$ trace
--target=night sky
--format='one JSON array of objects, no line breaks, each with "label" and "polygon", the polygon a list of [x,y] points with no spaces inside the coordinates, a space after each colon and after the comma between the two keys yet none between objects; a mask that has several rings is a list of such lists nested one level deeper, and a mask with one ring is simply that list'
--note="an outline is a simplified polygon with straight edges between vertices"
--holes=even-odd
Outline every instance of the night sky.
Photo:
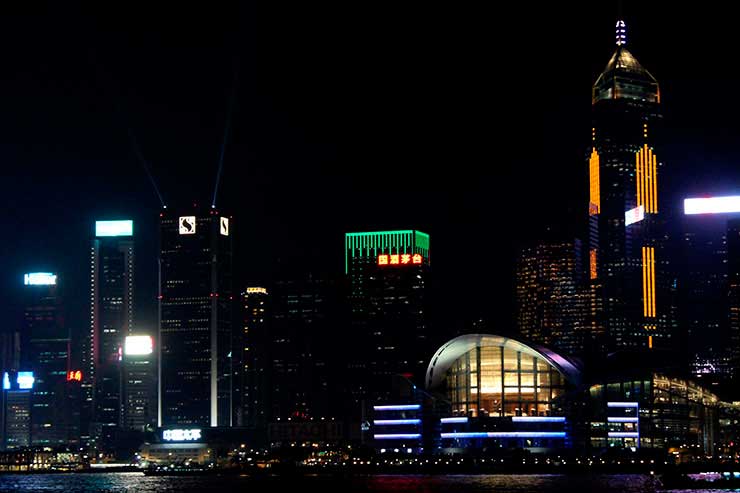
[{"label": "night sky", "polygon": [[[0,245],[1,324],[13,328],[23,272],[37,270],[59,271],[67,293],[69,322],[74,331],[87,328],[90,239],[95,219],[134,218],[137,245],[137,325],[155,330],[156,258],[159,202],[128,135],[133,133],[169,207],[210,202],[232,88],[237,83],[231,131],[227,141],[219,207],[234,214],[239,279],[250,285],[311,270],[320,275],[339,275],[343,265],[343,232],[414,227],[430,233],[435,289],[444,296],[445,320],[459,328],[480,316],[495,321],[492,331],[505,332],[511,327],[513,261],[517,246],[552,224],[578,229],[585,219],[587,201],[585,152],[590,138],[590,88],[613,52],[616,2],[595,2],[587,7],[564,2],[541,8],[530,3],[482,10],[456,3],[276,3],[180,2],[162,6],[124,2],[72,7],[65,2],[51,7],[5,6],[0,14],[1,67],[0,152],[3,173],[0,194],[4,237]],[[660,158],[666,163],[662,176],[674,201],[688,193],[740,193],[738,42],[731,7],[698,3],[689,9],[674,2],[632,2],[625,5],[629,50],[659,80],[669,141]]]}]

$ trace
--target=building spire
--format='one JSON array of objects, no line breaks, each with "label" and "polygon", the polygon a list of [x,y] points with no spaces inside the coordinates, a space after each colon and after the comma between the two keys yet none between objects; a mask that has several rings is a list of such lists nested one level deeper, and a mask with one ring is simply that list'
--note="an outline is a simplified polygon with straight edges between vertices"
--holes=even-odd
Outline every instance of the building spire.
[{"label": "building spire", "polygon": [[626,28],[624,20],[618,20],[616,24],[616,46],[622,46],[626,44]]}]

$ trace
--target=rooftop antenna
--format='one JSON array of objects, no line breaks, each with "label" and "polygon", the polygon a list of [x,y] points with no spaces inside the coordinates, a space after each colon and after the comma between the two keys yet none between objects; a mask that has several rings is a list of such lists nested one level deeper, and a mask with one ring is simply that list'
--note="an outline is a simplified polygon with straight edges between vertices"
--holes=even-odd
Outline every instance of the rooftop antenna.
[{"label": "rooftop antenna", "polygon": [[233,108],[235,104],[239,77],[239,60],[237,57],[231,94],[229,102],[223,138],[218,165],[214,191],[211,208],[215,210],[218,191],[220,183],[220,178],[222,173],[225,149],[230,130],[233,112]]},{"label": "rooftop antenna", "polygon": [[619,0],[617,7],[618,10],[617,15],[618,19],[616,23],[616,44],[618,47],[621,46],[626,45],[626,26],[624,21],[623,8],[623,1]]}]

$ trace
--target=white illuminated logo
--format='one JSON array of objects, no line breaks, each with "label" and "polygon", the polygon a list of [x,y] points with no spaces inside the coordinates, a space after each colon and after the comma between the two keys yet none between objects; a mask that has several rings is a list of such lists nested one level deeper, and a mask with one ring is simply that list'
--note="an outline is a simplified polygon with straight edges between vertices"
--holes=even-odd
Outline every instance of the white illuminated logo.
[{"label": "white illuminated logo", "polygon": [[17,375],[17,380],[18,388],[23,390],[28,389],[32,389],[35,381],[34,377],[33,372],[25,371],[20,371]]},{"label": "white illuminated logo", "polygon": [[145,336],[126,336],[124,344],[124,354],[128,356],[135,355],[148,355],[153,353],[153,341],[151,336]]},{"label": "white illuminated logo", "polygon": [[30,273],[24,274],[24,285],[55,285],[57,280],[57,275],[50,273],[37,272],[35,273]]},{"label": "white illuminated logo", "polygon": [[179,233],[182,235],[191,234],[195,234],[196,230],[196,216],[180,216],[179,219]]},{"label": "white illuminated logo", "polygon": [[201,439],[201,429],[176,429],[172,430],[163,430],[163,440],[168,441],[193,441]]},{"label": "white illuminated logo", "polygon": [[220,231],[221,235],[228,236],[229,234],[229,219],[225,217],[221,217],[220,220]]},{"label": "white illuminated logo", "polygon": [[695,214],[737,213],[740,212],[740,196],[724,196],[720,197],[696,198],[689,198],[684,200],[684,213],[688,215]]},{"label": "white illuminated logo", "polygon": [[643,220],[645,216],[645,209],[643,205],[629,210],[625,212],[625,227]]}]

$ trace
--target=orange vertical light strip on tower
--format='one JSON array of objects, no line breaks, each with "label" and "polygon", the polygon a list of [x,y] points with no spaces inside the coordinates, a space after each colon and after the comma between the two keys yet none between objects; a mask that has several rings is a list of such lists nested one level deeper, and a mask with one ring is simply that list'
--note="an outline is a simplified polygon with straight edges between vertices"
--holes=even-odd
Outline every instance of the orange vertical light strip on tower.
[{"label": "orange vertical light strip on tower", "polygon": [[657,183],[657,157],[652,153],[652,163],[653,185],[653,213],[658,214],[658,206]]},{"label": "orange vertical light strip on tower", "polygon": [[655,251],[653,247],[649,247],[650,257],[651,279],[650,285],[651,287],[651,316],[654,317],[656,316],[656,291],[655,286],[656,282],[655,267]]},{"label": "orange vertical light strip on tower", "polygon": [[648,179],[646,184],[648,188],[648,199],[646,209],[653,214],[654,211],[653,206],[654,202],[653,185],[654,181],[654,177],[652,167],[652,151],[647,146],[647,144],[644,145],[645,153],[645,166],[648,171]]},{"label": "orange vertical light strip on tower", "polygon": [[600,214],[600,181],[599,156],[594,146],[589,161],[590,189],[590,200],[589,215]]},{"label": "orange vertical light strip on tower", "polygon": [[649,246],[647,249],[647,263],[648,271],[647,269],[648,281],[648,316],[651,317],[653,316],[653,309],[652,311],[653,303],[653,285],[652,260],[651,249]]},{"label": "orange vertical light strip on tower", "polygon": [[642,189],[642,178],[643,172],[642,174],[641,157],[641,152],[636,153],[636,184],[637,202],[636,206],[638,207],[643,204]]},{"label": "orange vertical light strip on tower", "polygon": [[590,252],[590,279],[596,279],[597,277],[597,254],[596,249],[591,249]]},{"label": "orange vertical light strip on tower", "polygon": [[643,204],[646,212],[651,212],[651,183],[652,179],[651,174],[650,159],[649,150],[647,149],[647,145],[644,145],[640,152],[642,157],[641,158],[643,174]]},{"label": "orange vertical light strip on tower", "polygon": [[648,345],[649,349],[652,349],[653,347],[653,336],[651,335],[652,336],[648,336]]},{"label": "orange vertical light strip on tower", "polygon": [[647,276],[646,247],[642,247],[642,259],[643,295],[643,314],[646,318],[648,315],[648,307],[647,292],[648,294],[647,285]]},{"label": "orange vertical light strip on tower", "polygon": [[647,155],[646,146],[641,149],[641,158],[643,173],[643,198],[645,210],[646,212],[650,212],[650,185],[649,187],[650,179],[650,168],[648,164],[649,156]]}]

